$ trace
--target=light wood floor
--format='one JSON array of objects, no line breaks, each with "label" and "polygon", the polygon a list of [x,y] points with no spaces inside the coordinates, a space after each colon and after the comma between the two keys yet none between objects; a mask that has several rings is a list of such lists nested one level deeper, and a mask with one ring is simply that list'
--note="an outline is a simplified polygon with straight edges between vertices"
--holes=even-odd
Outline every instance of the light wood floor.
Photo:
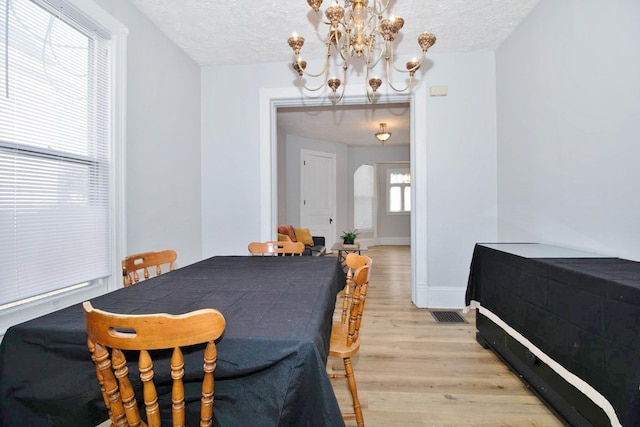
[{"label": "light wood floor", "polygon": [[[410,250],[408,246],[376,246],[366,253],[374,260],[361,331],[361,348],[353,361],[366,427],[419,426],[441,427],[468,426],[559,426],[563,425],[490,350],[483,349],[475,340],[475,312],[464,314],[469,324],[437,324],[427,309],[418,309],[411,303],[410,274]],[[333,378],[332,382],[341,407],[348,409],[352,405],[345,380]],[[342,360],[329,358],[328,369],[338,371]],[[355,426],[355,420],[347,420],[347,427]],[[339,309],[335,314],[339,320]]]}]

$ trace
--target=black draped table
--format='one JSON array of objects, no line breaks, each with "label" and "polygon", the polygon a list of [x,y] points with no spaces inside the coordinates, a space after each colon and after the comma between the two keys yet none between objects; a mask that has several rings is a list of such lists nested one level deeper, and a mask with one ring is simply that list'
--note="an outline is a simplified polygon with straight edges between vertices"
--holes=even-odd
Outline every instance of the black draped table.
[{"label": "black draped table", "polygon": [[476,244],[473,254],[466,297],[466,305],[479,303],[477,317],[478,341],[488,346],[504,359],[552,409],[573,426],[640,426],[640,263],[555,246],[538,244]]},{"label": "black draped table", "polygon": [[[214,412],[218,426],[340,426],[344,423],[325,368],[336,295],[344,286],[345,276],[336,257],[240,257],[214,257],[93,299],[94,307],[110,311],[131,314],[162,312],[177,314],[203,308],[217,308],[226,318],[226,329],[218,344]],[[95,376],[95,368],[88,353],[82,306],[78,304],[12,327],[6,333],[0,347],[0,418],[3,426],[92,426],[108,418]],[[201,352],[185,353],[187,370],[185,377],[187,391],[191,382],[201,382]],[[162,377],[158,361],[156,379],[161,394],[171,379]]]}]

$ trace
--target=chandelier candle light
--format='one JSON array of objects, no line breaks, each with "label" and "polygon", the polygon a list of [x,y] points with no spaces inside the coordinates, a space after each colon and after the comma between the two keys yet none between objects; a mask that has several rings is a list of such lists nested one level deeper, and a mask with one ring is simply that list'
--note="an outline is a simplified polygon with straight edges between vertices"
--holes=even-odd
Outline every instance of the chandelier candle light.
[{"label": "chandelier candle light", "polygon": [[[350,61],[354,58],[364,61],[366,72],[365,77],[367,96],[371,103],[375,98],[377,89],[381,86],[382,80],[377,76],[369,77],[370,73],[383,58],[387,85],[396,92],[404,92],[410,88],[414,74],[420,67],[427,51],[436,41],[435,35],[427,32],[420,34],[417,39],[422,51],[421,59],[414,58],[405,64],[406,70],[398,69],[394,62],[394,41],[405,21],[399,17],[384,18],[383,15],[387,10],[390,0],[373,0],[371,7],[368,0],[344,0],[344,7],[335,0],[334,4],[326,9],[325,14],[329,28],[325,43],[326,48],[324,69],[316,75],[306,71],[307,62],[300,57],[300,51],[304,44],[305,39],[294,32],[288,40],[288,44],[293,50],[295,57],[292,67],[298,73],[303,87],[309,91],[317,91],[327,85],[332,91],[334,101],[339,103],[344,93]],[[408,73],[409,80],[405,88],[398,89],[391,83],[391,68],[397,72]],[[342,80],[336,77],[329,78],[330,59],[333,55],[337,66],[341,66],[343,74]],[[318,87],[308,87],[302,78],[305,76],[313,78],[323,77],[323,81]],[[307,0],[308,4],[319,14],[322,0]]]}]

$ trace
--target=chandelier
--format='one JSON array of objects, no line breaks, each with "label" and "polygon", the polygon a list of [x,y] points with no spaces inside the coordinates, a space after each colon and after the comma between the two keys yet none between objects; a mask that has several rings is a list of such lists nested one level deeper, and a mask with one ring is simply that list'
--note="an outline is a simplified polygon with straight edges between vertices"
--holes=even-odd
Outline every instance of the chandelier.
[{"label": "chandelier", "polygon": [[[368,99],[371,103],[375,98],[377,89],[382,85],[382,79],[375,75],[370,77],[370,73],[381,61],[387,85],[396,92],[404,92],[410,88],[414,74],[420,67],[427,51],[436,41],[435,35],[427,32],[420,34],[417,40],[422,52],[421,59],[414,58],[405,64],[406,69],[398,68],[394,62],[394,41],[405,21],[399,17],[384,18],[383,15],[387,10],[390,0],[373,0],[371,7],[368,0],[344,0],[344,7],[336,1],[324,11],[327,19],[328,31],[325,42],[326,50],[323,70],[316,74],[306,72],[307,62],[301,58],[300,51],[304,44],[305,39],[295,33],[288,39],[288,44],[293,50],[295,58],[292,67],[298,73],[302,86],[308,91],[315,92],[327,86],[331,89],[334,101],[339,102],[342,98],[346,84],[349,67],[353,60],[363,61],[365,70],[365,86]],[[391,83],[391,70],[408,74],[409,80],[404,88],[398,88]],[[335,67],[342,68],[342,79],[333,76],[329,77],[331,57],[335,58]],[[303,78],[305,76],[313,79],[322,78],[322,82],[316,87],[307,86]],[[322,0],[307,0],[308,4],[319,14]]]},{"label": "chandelier", "polygon": [[391,133],[387,131],[387,124],[385,123],[380,123],[380,127],[378,132],[375,133],[375,137],[384,145],[385,142],[391,137]]}]

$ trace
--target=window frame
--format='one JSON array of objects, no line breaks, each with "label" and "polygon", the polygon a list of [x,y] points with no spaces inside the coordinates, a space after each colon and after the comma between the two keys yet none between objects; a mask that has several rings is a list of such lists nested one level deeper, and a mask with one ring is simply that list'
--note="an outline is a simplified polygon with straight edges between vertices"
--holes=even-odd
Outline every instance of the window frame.
[{"label": "window frame", "polygon": [[[409,167],[404,168],[390,168],[386,170],[386,196],[387,200],[386,205],[386,214],[391,215],[411,215],[412,205],[411,203],[409,211],[405,209],[405,196],[407,189],[411,195],[411,183],[391,183],[391,174],[396,173],[409,174],[411,177],[411,171]],[[402,211],[391,211],[391,192],[393,188],[400,188],[400,194]]]},{"label": "window frame", "polygon": [[108,67],[110,75],[109,82],[109,102],[111,106],[109,113],[109,143],[111,152],[109,192],[109,205],[110,215],[109,226],[111,258],[109,264],[110,275],[88,286],[76,285],[58,292],[54,291],[41,298],[18,305],[7,304],[0,312],[0,338],[10,326],[95,297],[115,289],[122,285],[120,273],[120,260],[125,252],[126,208],[124,166],[125,168],[126,104],[126,64],[127,28],[96,4],[89,0],[30,0],[34,3],[41,5],[57,16],[68,16],[74,20],[82,19],[85,24],[89,22],[109,35],[108,47],[109,51]]}]

